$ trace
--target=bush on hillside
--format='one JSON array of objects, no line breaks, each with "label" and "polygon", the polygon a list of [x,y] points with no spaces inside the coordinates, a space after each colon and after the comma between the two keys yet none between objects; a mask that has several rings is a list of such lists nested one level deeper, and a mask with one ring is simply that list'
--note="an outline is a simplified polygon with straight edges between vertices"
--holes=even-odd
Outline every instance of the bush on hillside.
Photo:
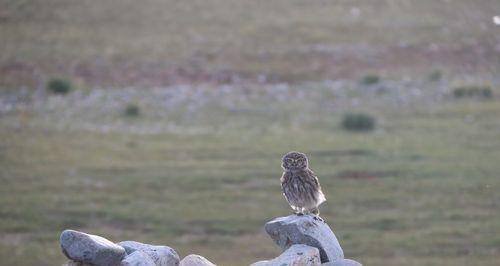
[{"label": "bush on hillside", "polygon": [[72,88],[72,85],[70,81],[63,79],[51,79],[47,84],[47,86],[48,90],[52,92],[52,93],[64,95],[70,92]]},{"label": "bush on hillside", "polygon": [[358,132],[366,131],[371,131],[375,128],[375,124],[376,122],[375,118],[368,114],[362,113],[348,113],[344,115],[341,126],[348,131],[360,131]]}]

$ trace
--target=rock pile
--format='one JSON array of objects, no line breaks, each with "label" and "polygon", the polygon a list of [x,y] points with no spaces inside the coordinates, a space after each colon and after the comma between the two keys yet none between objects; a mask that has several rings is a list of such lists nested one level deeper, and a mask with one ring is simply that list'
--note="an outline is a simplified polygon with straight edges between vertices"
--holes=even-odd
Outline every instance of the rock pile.
[{"label": "rock pile", "polygon": [[253,264],[250,266],[321,266],[362,266],[358,262],[344,258],[344,253],[334,233],[324,221],[320,221],[311,216],[307,215],[298,216],[296,215],[292,215],[285,217],[279,217],[265,224],[265,230],[275,242],[284,251],[281,255],[274,259],[267,261],[261,261]]},{"label": "rock pile", "polygon": [[318,249],[320,254],[321,262],[328,262],[343,259],[344,255],[343,251],[336,237],[330,228],[325,222],[316,220],[312,216],[306,215],[298,216],[292,215],[290,216],[277,218],[269,222],[265,226],[265,230],[276,243],[284,251],[294,244],[302,244],[314,247]]},{"label": "rock pile", "polygon": [[133,241],[124,241],[116,244],[102,237],[72,230],[66,230],[61,233],[60,242],[61,248],[64,255],[71,260],[63,266],[179,266],[215,266],[215,265],[199,255],[192,254],[180,261],[178,254],[175,250],[167,246],[161,246],[151,245]]},{"label": "rock pile", "polygon": [[[315,219],[311,216],[305,215],[300,216],[291,215],[286,217],[279,217],[265,224],[265,230],[275,242],[283,250],[282,254],[273,259],[253,263],[251,266],[361,266],[361,264],[353,260],[345,259],[343,251],[334,233],[326,223]],[[167,246],[159,246],[146,244],[133,241],[123,241],[116,244],[102,237],[72,230],[66,230],[61,234],[60,241],[62,251],[71,261],[62,266],[214,266],[216,265],[201,256],[193,254],[187,256],[181,261],[175,250]]]},{"label": "rock pile", "polygon": [[320,255],[318,249],[310,246],[300,244],[296,244],[291,246],[284,252],[281,255],[274,259],[266,261],[260,261],[255,263],[249,266],[282,266],[295,265],[308,266],[321,265]]}]

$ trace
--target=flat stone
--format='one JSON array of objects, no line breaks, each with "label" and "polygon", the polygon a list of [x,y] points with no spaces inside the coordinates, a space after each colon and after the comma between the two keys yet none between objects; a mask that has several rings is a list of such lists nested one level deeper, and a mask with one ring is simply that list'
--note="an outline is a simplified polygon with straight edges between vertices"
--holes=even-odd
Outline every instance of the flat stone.
[{"label": "flat stone", "polygon": [[180,261],[180,262],[179,266],[217,266],[205,258],[199,255],[194,254],[190,254]]},{"label": "flat stone", "polygon": [[135,251],[125,257],[121,262],[120,266],[156,266],[156,265],[152,258],[151,258],[145,253],[141,251]]},{"label": "flat stone", "polygon": [[179,257],[175,250],[167,246],[150,245],[134,241],[124,241],[117,244],[121,246],[125,249],[127,254],[131,254],[136,251],[141,251],[148,255],[155,263],[158,266],[175,266],[179,265]]},{"label": "flat stone", "polygon": [[289,215],[291,216],[277,218],[265,224],[265,230],[276,243],[279,246],[284,250],[295,244],[302,244],[315,247],[319,250],[322,263],[343,259],[344,255],[343,251],[335,235],[328,225],[325,222],[314,219],[313,216],[307,215]]},{"label": "flat stone", "polygon": [[250,265],[251,266],[321,266],[319,251],[317,248],[305,245],[300,244],[296,244],[291,246],[284,252],[279,256],[274,259],[267,261],[260,261]]},{"label": "flat stone", "polygon": [[356,261],[349,259],[340,259],[342,260],[337,260],[333,262],[330,262],[322,264],[322,266],[362,266],[362,264]]},{"label": "flat stone", "polygon": [[60,243],[62,251],[65,255],[65,256],[74,261],[78,262],[91,264],[97,266],[117,266],[126,254],[124,248],[102,237],[72,230],[64,230],[60,237]]}]

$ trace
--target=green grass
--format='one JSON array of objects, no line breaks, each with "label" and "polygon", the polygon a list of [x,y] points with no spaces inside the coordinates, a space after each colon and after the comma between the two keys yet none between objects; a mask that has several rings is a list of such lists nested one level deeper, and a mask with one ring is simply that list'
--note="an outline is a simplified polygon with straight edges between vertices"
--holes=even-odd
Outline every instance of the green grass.
[{"label": "green grass", "polygon": [[[189,135],[168,133],[140,134],[121,132],[98,133],[84,130],[56,130],[30,125],[15,127],[11,122],[24,119],[16,112],[6,116],[1,124],[0,193],[1,235],[0,256],[4,265],[56,265],[65,261],[56,242],[62,229],[71,228],[102,235],[114,241],[129,239],[172,246],[183,256],[192,253],[198,253],[221,265],[244,265],[278,255],[280,251],[262,229],[265,222],[275,217],[289,214],[290,210],[280,192],[280,156],[290,150],[299,150],[309,154],[311,166],[318,174],[328,200],[322,207],[322,216],[334,229],[347,256],[368,265],[495,265],[500,258],[498,234],[500,230],[499,164],[500,148],[499,122],[500,108],[498,101],[453,101],[449,100],[430,108],[396,112],[390,106],[376,111],[385,121],[375,133],[350,134],[337,127],[314,127],[310,129],[285,124],[266,132],[266,117],[246,127]],[[338,178],[338,174],[347,171],[364,171],[382,174],[371,179]],[[243,119],[252,120],[251,114],[245,113],[237,117],[225,116],[225,123]],[[328,116],[334,124],[341,119],[342,111]],[[464,120],[465,114],[477,117],[472,123]]]}]

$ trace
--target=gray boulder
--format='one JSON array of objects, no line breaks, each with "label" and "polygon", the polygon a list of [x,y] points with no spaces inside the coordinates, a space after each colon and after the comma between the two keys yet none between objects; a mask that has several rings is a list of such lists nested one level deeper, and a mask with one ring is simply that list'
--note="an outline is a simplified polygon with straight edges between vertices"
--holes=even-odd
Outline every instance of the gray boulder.
[{"label": "gray boulder", "polygon": [[337,260],[333,262],[330,262],[322,264],[322,266],[362,266],[362,264],[356,261],[348,259],[340,259],[342,260]]},{"label": "gray boulder", "polygon": [[325,222],[316,220],[311,215],[289,215],[291,216],[277,218],[265,224],[265,230],[276,243],[278,245],[284,250],[295,244],[302,244],[315,247],[319,250],[322,263],[331,262],[345,258],[344,257],[343,251],[335,235],[328,225]]},{"label": "gray boulder", "polygon": [[91,264],[97,266],[117,266],[126,254],[124,248],[102,237],[72,230],[64,230],[60,237],[60,243],[62,251],[66,257],[74,261],[78,262]]},{"label": "gray boulder", "polygon": [[199,255],[194,254],[190,254],[180,261],[180,262],[179,266],[217,266],[205,258]]},{"label": "gray boulder", "polygon": [[117,244],[121,246],[125,249],[127,254],[131,254],[136,251],[141,251],[148,255],[155,263],[158,266],[175,266],[179,265],[179,257],[175,250],[167,246],[163,246],[151,245],[138,242],[134,241],[124,241]]},{"label": "gray boulder", "polygon": [[299,244],[297,244],[290,247],[278,257],[274,259],[267,261],[260,261],[255,263],[249,266],[319,266],[321,265],[319,252],[318,249],[310,246]]},{"label": "gray boulder", "polygon": [[120,266],[156,266],[156,265],[152,258],[151,258],[145,253],[141,251],[135,251],[125,257],[121,262]]}]

